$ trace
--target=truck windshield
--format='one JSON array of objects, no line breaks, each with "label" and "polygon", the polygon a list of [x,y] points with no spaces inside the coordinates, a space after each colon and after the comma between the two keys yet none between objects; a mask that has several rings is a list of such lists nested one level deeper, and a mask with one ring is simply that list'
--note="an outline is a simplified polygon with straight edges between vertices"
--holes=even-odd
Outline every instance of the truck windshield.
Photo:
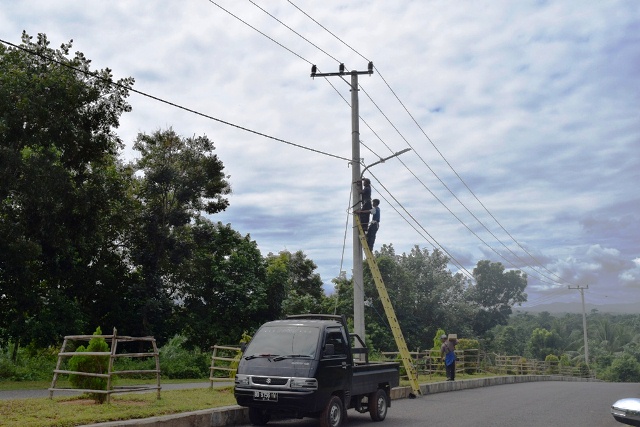
[{"label": "truck windshield", "polygon": [[269,326],[261,328],[253,338],[245,352],[246,357],[273,356],[289,355],[291,357],[314,357],[318,344],[319,332],[319,328],[315,327],[301,326]]}]

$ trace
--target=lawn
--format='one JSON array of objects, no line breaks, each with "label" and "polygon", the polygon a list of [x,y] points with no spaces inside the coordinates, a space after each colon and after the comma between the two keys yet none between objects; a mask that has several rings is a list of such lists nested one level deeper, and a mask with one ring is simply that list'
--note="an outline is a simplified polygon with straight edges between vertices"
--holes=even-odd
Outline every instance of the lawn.
[{"label": "lawn", "polygon": [[0,418],[4,427],[22,427],[27,425],[33,427],[68,427],[94,423],[158,416],[232,405],[236,403],[233,394],[233,387],[209,389],[208,388],[162,391],[160,401],[156,397],[156,393],[132,394],[120,394],[112,395],[110,404],[98,404],[84,396],[27,399],[5,400],[0,401]]}]

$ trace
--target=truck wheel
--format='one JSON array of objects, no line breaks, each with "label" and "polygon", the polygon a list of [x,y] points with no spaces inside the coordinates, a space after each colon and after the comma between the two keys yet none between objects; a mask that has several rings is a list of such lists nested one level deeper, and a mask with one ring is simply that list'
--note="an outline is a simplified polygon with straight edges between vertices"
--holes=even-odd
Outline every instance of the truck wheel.
[{"label": "truck wheel", "polygon": [[253,425],[260,426],[264,426],[269,422],[270,418],[270,414],[266,411],[258,408],[250,407],[249,410],[249,417],[250,421]]},{"label": "truck wheel", "polygon": [[320,417],[320,427],[340,427],[342,424],[344,415],[344,409],[342,401],[339,397],[334,395],[330,399],[326,407],[322,413]]},{"label": "truck wheel", "polygon": [[372,393],[368,396],[369,404],[369,408],[370,416],[373,421],[381,421],[385,419],[387,414],[388,406],[387,393],[382,389],[378,389],[376,392]]}]

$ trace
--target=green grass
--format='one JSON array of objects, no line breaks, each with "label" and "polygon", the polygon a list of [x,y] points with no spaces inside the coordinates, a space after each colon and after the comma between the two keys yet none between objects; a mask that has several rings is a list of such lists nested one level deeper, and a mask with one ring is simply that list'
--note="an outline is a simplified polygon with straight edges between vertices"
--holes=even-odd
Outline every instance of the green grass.
[{"label": "green grass", "polygon": [[[0,381],[0,391],[19,390],[48,389],[51,385],[51,381]],[[151,379],[118,379],[116,385],[156,384],[156,378]],[[200,382],[208,382],[208,378],[198,379],[165,379],[161,379],[161,384],[193,383]],[[73,388],[67,378],[65,377],[58,380],[56,386],[59,388]],[[228,380],[232,382],[233,378]]]},{"label": "green grass", "polygon": [[[68,427],[103,422],[143,418],[193,411],[236,404],[232,387],[211,389],[207,388],[162,391],[160,400],[156,399],[156,392],[140,394],[116,394],[112,395],[110,404],[96,404],[85,396],[62,397],[30,399],[0,400],[0,418],[4,427],[21,427],[27,425],[33,427]],[[33,389],[47,389],[51,382],[39,381],[27,382],[0,382],[0,390]],[[441,375],[419,375],[419,384],[444,381],[445,377]],[[457,380],[495,376],[493,374],[457,374]],[[155,383],[155,380],[120,380],[119,385]],[[161,384],[194,382],[199,380],[163,380]],[[58,387],[65,388],[71,387],[67,380],[58,381]],[[410,386],[409,380],[401,380],[401,386]]]},{"label": "green grass", "polygon": [[38,427],[68,427],[103,422],[142,418],[186,412],[216,407],[228,406],[236,403],[233,394],[233,387],[211,389],[210,388],[179,390],[162,391],[160,401],[156,397],[156,393],[132,394],[118,394],[112,395],[110,404],[97,404],[84,396],[70,397],[6,400],[0,401],[0,418],[4,427],[21,427],[25,426]]}]

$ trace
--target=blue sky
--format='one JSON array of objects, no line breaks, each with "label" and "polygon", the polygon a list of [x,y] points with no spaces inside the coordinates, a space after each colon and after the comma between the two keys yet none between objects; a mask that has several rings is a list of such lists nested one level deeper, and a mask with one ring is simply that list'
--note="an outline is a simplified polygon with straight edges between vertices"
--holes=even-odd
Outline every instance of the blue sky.
[{"label": "blue sky", "polygon": [[[21,32],[46,33],[55,47],[69,40],[99,68],[111,67],[116,77],[135,77],[135,89],[217,118],[291,142],[345,158],[351,158],[350,87],[338,77],[310,79],[311,63],[324,72],[336,72],[341,61],[350,69],[365,70],[369,59],[377,66],[373,76],[360,76],[361,152],[365,166],[410,146],[412,151],[371,169],[374,196],[382,199],[382,222],[376,245],[392,243],[398,254],[419,247],[442,246],[455,260],[451,271],[471,271],[479,260],[486,259],[528,272],[530,304],[579,301],[579,293],[566,286],[589,286],[584,298],[590,303],[640,303],[640,83],[640,9],[636,0],[588,1],[375,1],[355,0],[316,2],[310,0],[153,2],[138,0],[20,0],[0,0],[0,38],[18,44]],[[118,133],[128,145],[122,155],[132,159],[131,145],[137,134],[170,127],[185,136],[206,134],[215,144],[232,183],[231,208],[214,218],[255,239],[263,253],[302,250],[315,262],[328,290],[341,268],[351,275],[351,232],[347,220],[351,175],[348,162],[254,135],[132,93],[133,112],[124,115]]]}]

